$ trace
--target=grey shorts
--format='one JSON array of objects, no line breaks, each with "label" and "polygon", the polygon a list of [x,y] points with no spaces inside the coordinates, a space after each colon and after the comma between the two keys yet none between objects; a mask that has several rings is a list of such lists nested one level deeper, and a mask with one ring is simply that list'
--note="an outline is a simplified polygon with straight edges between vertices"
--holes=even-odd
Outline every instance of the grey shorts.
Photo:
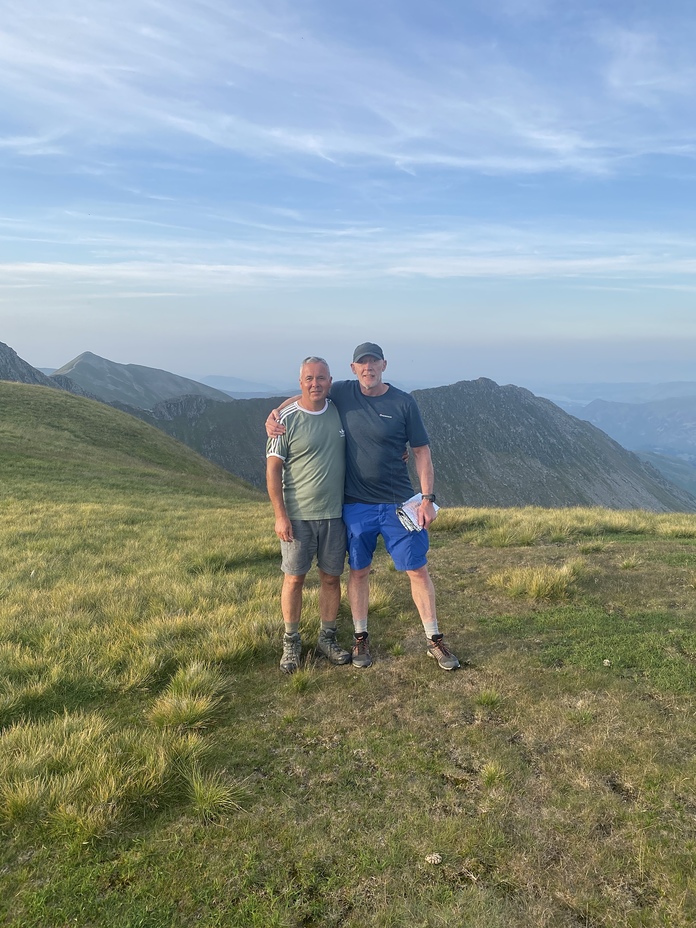
[{"label": "grey shorts", "polygon": [[330,519],[291,521],[294,539],[292,542],[281,541],[282,562],[280,567],[284,573],[292,575],[305,575],[309,570],[315,555],[318,566],[324,573],[334,576],[340,576],[344,569],[346,550],[346,531],[342,518]]}]

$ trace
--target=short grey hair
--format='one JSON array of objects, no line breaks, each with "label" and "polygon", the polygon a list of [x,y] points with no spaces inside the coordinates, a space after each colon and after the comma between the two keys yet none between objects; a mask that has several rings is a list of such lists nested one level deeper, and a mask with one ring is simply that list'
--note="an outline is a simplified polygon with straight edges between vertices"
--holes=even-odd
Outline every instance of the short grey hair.
[{"label": "short grey hair", "polygon": [[301,377],[304,368],[307,364],[314,363],[319,363],[323,364],[326,368],[330,377],[330,370],[328,362],[324,358],[316,356],[309,356],[304,359],[301,363],[300,368],[300,375]]}]

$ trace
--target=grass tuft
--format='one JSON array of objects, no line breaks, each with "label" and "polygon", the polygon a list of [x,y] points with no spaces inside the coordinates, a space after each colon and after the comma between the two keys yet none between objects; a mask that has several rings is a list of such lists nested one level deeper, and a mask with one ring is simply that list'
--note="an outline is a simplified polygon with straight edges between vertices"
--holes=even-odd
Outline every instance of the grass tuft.
[{"label": "grass tuft", "polygon": [[148,712],[148,718],[157,728],[176,728],[184,730],[201,729],[208,727],[215,722],[228,684],[218,670],[203,662],[197,661],[178,669],[165,691],[157,699]]},{"label": "grass tuft", "polygon": [[289,680],[291,689],[297,693],[305,693],[318,684],[318,679],[315,672],[310,668],[301,668],[292,674]]},{"label": "grass tuft", "polygon": [[221,772],[206,773],[197,765],[193,765],[188,773],[187,782],[194,813],[206,824],[219,822],[222,817],[231,813],[245,811],[243,803],[247,801],[249,797],[248,790],[243,782],[227,781]]},{"label": "grass tuft", "polygon": [[574,590],[575,583],[582,571],[583,563],[576,559],[560,567],[545,565],[537,567],[511,568],[490,576],[488,582],[491,587],[502,590],[512,597],[525,596],[533,600],[554,602],[566,600]]}]

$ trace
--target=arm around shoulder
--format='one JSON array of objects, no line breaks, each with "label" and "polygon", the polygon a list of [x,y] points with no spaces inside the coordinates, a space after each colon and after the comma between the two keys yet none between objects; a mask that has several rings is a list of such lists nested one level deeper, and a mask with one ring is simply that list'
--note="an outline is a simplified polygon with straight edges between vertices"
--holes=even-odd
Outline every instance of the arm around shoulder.
[{"label": "arm around shoulder", "polygon": [[285,426],[280,423],[280,412],[293,402],[297,402],[301,397],[299,394],[283,401],[280,406],[271,410],[265,422],[266,435],[270,438],[274,438],[285,433]]}]

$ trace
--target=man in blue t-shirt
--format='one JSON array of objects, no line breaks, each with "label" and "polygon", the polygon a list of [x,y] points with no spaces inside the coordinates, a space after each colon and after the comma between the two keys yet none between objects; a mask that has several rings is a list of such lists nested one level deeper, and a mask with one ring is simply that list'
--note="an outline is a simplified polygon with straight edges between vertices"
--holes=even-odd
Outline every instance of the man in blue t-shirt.
[{"label": "man in blue t-shirt", "polygon": [[[426,633],[428,652],[444,670],[459,668],[459,661],[446,646],[438,627],[434,587],[427,568],[428,528],[435,517],[434,474],[428,436],[414,398],[381,379],[387,365],[382,349],[374,343],[363,343],[355,349],[351,368],[358,380],[334,382],[329,395],[340,413],[346,435],[346,477],[343,516],[347,531],[350,570],[348,592],[355,632],[352,656],[354,666],[363,668],[371,665],[367,630],[370,567],[380,533],[397,570],[406,572],[410,580],[412,596]],[[396,509],[414,494],[403,455],[406,445],[410,445],[423,496],[417,511],[418,531],[409,531],[399,519]],[[267,420],[267,430],[271,436],[282,433],[276,409]]]}]

